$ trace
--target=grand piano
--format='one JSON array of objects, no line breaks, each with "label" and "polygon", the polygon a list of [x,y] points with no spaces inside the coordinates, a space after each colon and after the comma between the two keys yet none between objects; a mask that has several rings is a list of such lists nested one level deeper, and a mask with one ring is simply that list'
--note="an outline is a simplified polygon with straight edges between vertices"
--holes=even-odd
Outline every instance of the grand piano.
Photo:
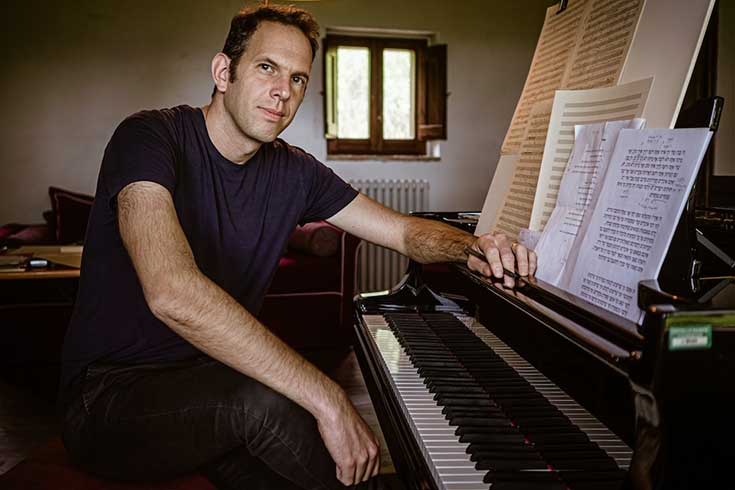
[{"label": "grand piano", "polygon": [[[520,279],[512,289],[473,273],[461,264],[423,267],[411,262],[407,275],[391,292],[359,295],[355,302],[356,352],[395,465],[408,489],[633,489],[706,488],[730,488],[735,486],[730,470],[735,432],[735,293],[732,257],[701,233],[693,198],[680,222],[660,278],[640,283],[638,301],[646,316],[639,326],[535,279]],[[423,216],[467,227],[457,213],[428,213]]]}]

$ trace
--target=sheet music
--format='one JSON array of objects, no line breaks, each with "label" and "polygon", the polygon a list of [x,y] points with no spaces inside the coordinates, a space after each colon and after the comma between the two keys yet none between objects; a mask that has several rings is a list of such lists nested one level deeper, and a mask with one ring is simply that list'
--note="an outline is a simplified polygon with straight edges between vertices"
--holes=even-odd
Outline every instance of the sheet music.
[{"label": "sheet music", "polygon": [[570,0],[566,10],[558,14],[558,6],[554,5],[547,9],[544,23],[521,96],[518,102],[501,150],[502,155],[519,153],[531,111],[537,103],[552,100],[555,90],[560,88],[578,37],[579,27],[584,17],[589,0]]},{"label": "sheet music", "polygon": [[628,120],[640,117],[643,112],[652,82],[651,78],[610,88],[568,91],[557,91],[550,120],[533,205],[533,209],[527,227],[534,231],[542,231],[555,206],[563,174],[572,151],[574,126],[620,120]]},{"label": "sheet music", "polygon": [[551,100],[557,89],[583,89],[613,86],[618,82],[639,21],[644,0],[580,0],[570,1],[565,11],[558,13],[558,6],[552,6],[547,10],[544,24],[524,87],[502,147],[501,154],[513,154],[519,151],[531,110],[535,104]]},{"label": "sheet music", "polygon": [[531,112],[523,142],[510,185],[507,189],[500,212],[498,213],[491,229],[495,233],[502,232],[512,239],[517,239],[521,228],[527,228],[533,207],[533,201],[544,149],[544,144],[551,114],[551,103],[542,103],[536,105]]},{"label": "sheet music", "polygon": [[570,90],[606,87],[615,85],[618,81],[639,20],[644,0],[595,0],[581,27],[575,50],[561,87]]},{"label": "sheet music", "polygon": [[520,155],[502,155],[496,167],[492,181],[484,202],[480,217],[474,233],[477,236],[490,232],[496,219],[497,214],[503,203],[505,195],[505,191],[510,186]]},{"label": "sheet music", "polygon": [[655,81],[646,110],[643,115],[649,127],[673,128],[676,121],[714,4],[716,0],[646,0],[639,24],[620,78],[620,84],[653,76]]},{"label": "sheet music", "polygon": [[[555,90],[610,86],[655,77],[655,82],[649,91],[649,100],[642,114],[622,115],[618,118],[641,117],[646,118],[649,127],[673,127],[715,0],[570,0],[566,10],[558,14],[558,4],[548,8],[529,72],[502,147],[501,155],[519,155],[534,106],[552,101]],[[534,209],[529,224],[532,231],[541,230],[553,210],[555,195],[553,187],[549,193],[547,188],[538,190],[549,195],[541,210]],[[501,226],[514,235],[525,218],[512,217],[504,197],[502,209],[507,211],[501,223],[499,215],[491,222],[493,231]],[[560,154],[546,157],[554,158],[558,168],[564,159],[563,147]],[[571,127],[559,136],[571,137]],[[560,171],[552,185],[559,187]],[[546,183],[546,176],[542,174],[538,182]]]},{"label": "sheet music", "polygon": [[562,288],[592,303],[632,321],[639,321],[641,313],[637,305],[637,287],[640,280],[657,278],[670,243],[712,134],[707,128],[670,130],[660,129],[633,130],[625,129],[620,132],[600,193],[597,204],[590,215],[588,228],[580,243],[578,259],[569,272],[569,285]]},{"label": "sheet music", "polygon": [[569,254],[579,237],[585,235],[584,230],[580,231],[584,216],[595,206],[601,183],[604,178],[620,129],[641,129],[644,123],[642,119],[575,126],[575,141],[573,151],[563,176],[556,205],[535,248],[536,253],[544,259],[538,263],[537,277],[559,288],[566,263],[576,264],[576,253]]}]

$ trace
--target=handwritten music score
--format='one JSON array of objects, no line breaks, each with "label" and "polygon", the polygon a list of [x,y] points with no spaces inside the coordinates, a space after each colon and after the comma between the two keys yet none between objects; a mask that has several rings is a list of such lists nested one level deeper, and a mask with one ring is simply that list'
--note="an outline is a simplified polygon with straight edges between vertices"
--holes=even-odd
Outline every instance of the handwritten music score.
[{"label": "handwritten music score", "polygon": [[618,81],[633,38],[643,5],[642,0],[598,0],[591,3],[589,11],[581,27],[581,32],[562,84],[562,88],[567,90],[605,87],[615,85]]},{"label": "handwritten music score", "polygon": [[578,37],[579,27],[586,12],[586,7],[590,0],[571,0],[564,12],[557,14],[558,6],[552,6],[547,9],[544,23],[521,96],[518,102],[501,150],[502,155],[518,153],[520,149],[532,109],[536,104],[552,100],[556,89],[560,88]]},{"label": "handwritten music score", "polygon": [[517,153],[520,149],[531,111],[536,104],[551,101],[556,90],[597,88],[613,86],[618,82],[633,39],[644,1],[640,0],[570,0],[566,10],[559,14],[557,5],[547,9],[544,24],[524,87],[501,150],[502,155]]},{"label": "handwritten music score", "polygon": [[531,112],[517,162],[513,174],[510,185],[507,189],[502,206],[491,228],[496,233],[501,232],[513,239],[518,239],[521,228],[527,228],[533,210],[535,190],[538,181],[544,149],[545,142],[552,110],[550,103],[542,103],[536,105]]},{"label": "handwritten music score", "polygon": [[540,261],[536,274],[538,278],[558,287],[562,281],[567,265],[576,263],[578,250],[573,248],[577,237],[586,234],[588,222],[583,219],[596,205],[602,181],[606,172],[621,129],[642,129],[644,120],[640,119],[633,120],[615,121],[575,126],[575,146],[562,178],[557,203],[545,227],[535,248],[536,253],[545,260]]},{"label": "handwritten music score", "polygon": [[653,80],[649,79],[609,88],[569,91],[557,91],[554,101],[554,108],[549,125],[538,182],[535,191],[533,209],[528,223],[526,227],[535,231],[542,231],[556,204],[561,180],[574,145],[574,126],[613,121],[628,120],[641,117],[644,110]]},{"label": "handwritten music score", "polygon": [[657,278],[712,134],[707,128],[697,129],[653,129],[637,130],[623,129],[620,133],[602,185],[596,206],[585,220],[589,222],[586,233],[579,235],[574,246],[578,251],[578,260],[564,274],[565,278],[560,287],[592,303],[635,322],[640,320],[641,312],[637,305],[637,287],[640,280]]},{"label": "handwritten music score", "polygon": [[588,124],[616,120],[626,120],[636,118],[643,112],[652,81],[648,79],[624,85],[599,89],[568,91],[557,91],[553,103],[537,104],[531,114],[518,161],[502,205],[492,225],[493,232],[502,232],[514,239],[518,239],[521,229],[526,228],[540,232],[550,217],[556,203],[562,177],[574,144],[574,124]]}]

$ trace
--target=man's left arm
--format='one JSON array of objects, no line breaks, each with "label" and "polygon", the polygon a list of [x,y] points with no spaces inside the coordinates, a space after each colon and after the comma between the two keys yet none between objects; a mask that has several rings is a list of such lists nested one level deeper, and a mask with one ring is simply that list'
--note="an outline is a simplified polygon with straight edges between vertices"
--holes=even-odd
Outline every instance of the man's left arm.
[{"label": "man's left arm", "polygon": [[[517,272],[522,276],[533,275],[536,269],[537,259],[535,253],[527,250],[524,246],[510,241],[502,234],[494,235],[488,234],[477,237],[441,222],[403,215],[359,194],[353,201],[327,221],[352,234],[368,241],[397,251],[420,263],[447,262],[466,262],[469,268],[486,276],[493,276],[499,279],[504,277],[504,269]],[[485,255],[487,262],[466,253],[467,246]],[[506,284],[512,287],[512,278],[506,275]]]}]

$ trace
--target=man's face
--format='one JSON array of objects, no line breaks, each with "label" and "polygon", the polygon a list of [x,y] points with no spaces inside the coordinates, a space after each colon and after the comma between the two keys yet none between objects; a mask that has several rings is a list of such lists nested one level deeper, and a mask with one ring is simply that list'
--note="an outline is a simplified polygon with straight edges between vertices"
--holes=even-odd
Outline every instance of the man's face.
[{"label": "man's face", "polygon": [[236,78],[234,82],[230,82],[224,95],[224,106],[243,135],[250,139],[260,143],[271,142],[290,124],[304,97],[311,68],[312,52],[308,39],[298,28],[273,22],[262,22],[251,37],[236,69]]}]

